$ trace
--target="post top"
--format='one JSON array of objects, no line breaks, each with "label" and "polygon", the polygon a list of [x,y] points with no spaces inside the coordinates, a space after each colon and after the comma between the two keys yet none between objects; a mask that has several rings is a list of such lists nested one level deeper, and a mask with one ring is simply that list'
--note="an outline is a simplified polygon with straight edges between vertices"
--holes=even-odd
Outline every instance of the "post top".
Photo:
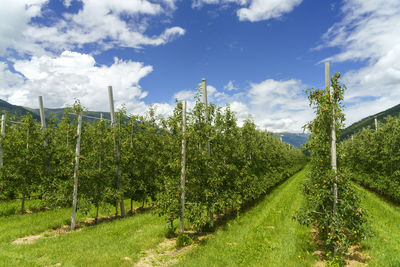
[{"label": "post top", "polygon": [[202,78],[202,81],[205,82],[206,80],[206,78]]}]

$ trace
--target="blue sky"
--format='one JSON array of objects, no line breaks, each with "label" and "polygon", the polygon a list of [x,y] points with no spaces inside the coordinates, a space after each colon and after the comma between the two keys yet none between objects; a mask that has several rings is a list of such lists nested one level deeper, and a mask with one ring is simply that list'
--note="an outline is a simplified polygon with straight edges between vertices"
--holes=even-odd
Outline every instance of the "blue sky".
[{"label": "blue sky", "polygon": [[324,86],[324,61],[331,61],[331,73],[340,72],[348,89],[346,93],[346,112],[349,123],[400,103],[400,2],[396,0],[279,0],[124,0],[112,1],[90,0],[0,0],[0,98],[15,104],[37,108],[37,95],[43,95],[45,107],[60,107],[70,104],[77,98],[91,110],[108,110],[106,85],[113,85],[117,106],[124,103],[130,113],[145,113],[149,105],[154,105],[160,115],[168,115],[173,108],[175,98],[187,100],[192,106],[195,89],[203,77],[207,78],[210,100],[221,106],[228,104],[236,112],[240,122],[251,116],[260,128],[275,131],[302,132],[301,126],[314,117],[304,93],[305,88]]}]

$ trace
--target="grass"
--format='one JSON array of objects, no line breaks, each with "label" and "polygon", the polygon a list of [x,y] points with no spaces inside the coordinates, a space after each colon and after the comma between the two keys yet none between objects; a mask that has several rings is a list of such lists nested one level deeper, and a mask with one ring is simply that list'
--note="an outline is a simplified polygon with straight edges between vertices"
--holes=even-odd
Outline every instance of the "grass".
[{"label": "grass", "polygon": [[311,254],[314,249],[311,240],[310,229],[300,225],[292,218],[291,214],[295,213],[299,208],[303,200],[300,186],[305,177],[307,170],[304,169],[279,186],[268,195],[255,207],[249,210],[234,221],[229,222],[215,233],[215,237],[208,240],[188,253],[177,265],[180,266],[311,266],[318,259]]},{"label": "grass", "polygon": [[[5,216],[19,213],[21,209],[21,201],[23,201],[19,199],[17,200],[1,200],[0,203],[0,216]],[[43,209],[44,208],[44,204],[42,200],[38,199],[30,199],[26,200],[25,201],[25,210],[34,211],[38,211]]]},{"label": "grass", "polygon": [[370,217],[369,220],[370,226],[373,232],[373,236],[362,242],[362,246],[365,252],[372,258],[368,263],[369,266],[400,266],[400,207],[388,202],[371,192],[358,186],[357,189],[363,197],[362,202],[363,205],[366,209]]},{"label": "grass", "polygon": [[[165,220],[149,210],[122,218],[106,221],[94,226],[86,226],[76,231],[53,237],[49,230],[70,223],[71,210],[68,208],[43,211],[30,214],[18,215],[0,216],[0,266],[51,266],[60,263],[64,266],[131,266],[151,248],[156,248],[165,238]],[[303,199],[301,185],[309,169],[305,168],[277,187],[259,201],[257,205],[244,211],[236,219],[228,221],[217,229],[213,236],[184,255],[179,255],[177,266],[312,266],[320,259],[312,253],[317,249],[313,243],[309,228],[300,225],[291,217],[302,205]],[[387,202],[374,194],[360,187],[356,187],[360,194],[364,196],[362,202],[370,217],[370,224],[374,235],[362,242],[363,252],[373,257],[368,261],[369,266],[400,266],[400,207]],[[32,244],[16,245],[10,243],[17,238],[44,232],[45,237]],[[88,217],[94,217],[96,211],[92,209],[88,215],[78,214],[78,222]],[[114,214],[114,207],[99,210],[101,215]],[[135,203],[135,207],[140,207],[141,203]],[[129,207],[128,199],[124,206]]]},{"label": "grass", "polygon": [[[140,258],[140,252],[149,248],[154,247],[164,239],[164,220],[150,210],[99,224],[95,226],[84,227],[80,230],[54,237],[47,237],[50,235],[45,233],[46,238],[41,239],[32,244],[17,245],[10,243],[15,239],[29,235],[41,233],[69,223],[71,214],[71,209],[60,209],[21,215],[13,215],[0,217],[0,266],[42,266],[60,263],[64,266],[128,266]],[[78,215],[78,221],[82,221],[87,217],[94,217],[94,209],[87,215]],[[105,210],[101,210],[101,214],[104,215]],[[136,208],[141,204],[135,203]]]}]

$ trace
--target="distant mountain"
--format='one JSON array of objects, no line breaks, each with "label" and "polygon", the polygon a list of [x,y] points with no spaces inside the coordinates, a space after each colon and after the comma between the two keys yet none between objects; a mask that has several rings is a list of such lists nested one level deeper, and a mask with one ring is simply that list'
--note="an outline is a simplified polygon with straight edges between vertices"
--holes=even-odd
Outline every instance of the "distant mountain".
[{"label": "distant mountain", "polygon": [[373,128],[375,127],[374,118],[376,117],[378,121],[383,122],[385,122],[385,118],[389,116],[396,117],[398,117],[400,113],[400,104],[386,110],[373,115],[367,117],[351,125],[343,130],[341,134],[341,140],[344,140],[350,137],[355,133],[359,132],[360,131],[364,128],[369,127]]},{"label": "distant mountain", "polygon": [[[5,101],[0,99],[0,114],[8,114],[8,116],[15,117],[17,120],[26,115],[31,114],[34,120],[40,122],[40,109],[32,109],[32,108],[13,105]],[[53,118],[59,120],[63,117],[65,112],[65,108],[53,108],[55,109],[48,108],[44,109],[46,120]],[[84,115],[100,118],[100,114],[102,113],[104,119],[110,119],[110,112],[104,112],[88,111]],[[84,117],[83,120],[89,122],[95,120],[90,118]]]},{"label": "distant mountain", "polygon": [[295,147],[301,147],[306,141],[307,143],[310,134],[306,133],[291,133],[285,132],[283,133],[275,134],[281,137],[283,142],[289,143]]},{"label": "distant mountain", "polygon": [[[59,120],[64,116],[65,112],[65,108],[45,108],[44,110],[46,119],[53,118]],[[109,112],[107,112],[87,111],[86,113],[85,111],[85,115],[94,117],[99,118],[100,118],[101,114],[103,114],[103,118],[111,120],[111,116]],[[36,114],[40,117],[40,111],[41,110],[37,109],[25,108]],[[95,120],[90,118],[84,117],[83,120],[89,122]]]},{"label": "distant mountain", "polygon": [[0,114],[7,114],[7,116],[18,118],[22,117],[28,114],[31,114],[34,120],[40,121],[40,115],[33,112],[23,107],[15,105],[13,105],[5,101],[0,99]]}]

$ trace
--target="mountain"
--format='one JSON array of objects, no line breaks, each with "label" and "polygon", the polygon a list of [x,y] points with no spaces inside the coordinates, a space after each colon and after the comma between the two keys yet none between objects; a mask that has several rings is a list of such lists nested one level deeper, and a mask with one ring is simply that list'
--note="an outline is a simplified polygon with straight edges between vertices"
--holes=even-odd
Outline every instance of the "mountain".
[{"label": "mountain", "polygon": [[5,101],[0,99],[0,114],[7,114],[7,116],[12,117],[19,118],[28,114],[31,114],[34,119],[38,121],[40,121],[40,115],[33,112],[23,107],[15,105],[13,105]]},{"label": "mountain", "polygon": [[[62,120],[60,119],[64,116],[65,110],[65,108],[45,108],[44,110],[46,119],[53,118],[57,120]],[[85,116],[89,116],[93,117],[100,118],[101,114],[103,114],[103,118],[106,119],[110,120],[111,116],[109,112],[108,112],[86,111],[88,112],[85,112]],[[41,110],[37,109],[25,108],[36,114],[40,117],[40,111]],[[87,117],[83,117],[83,120],[89,122],[95,120]]]},{"label": "mountain", "polygon": [[367,117],[359,121],[354,123],[348,127],[343,130],[341,134],[341,140],[344,140],[351,137],[351,135],[360,131],[364,128],[369,127],[374,128],[375,126],[374,118],[376,117],[378,121],[383,122],[387,121],[384,119],[389,116],[396,117],[400,116],[400,104],[386,110],[373,115]]},{"label": "mountain", "polygon": [[275,134],[281,137],[283,142],[289,143],[295,147],[301,147],[308,139],[310,134],[306,133],[294,133],[282,132],[284,133]]},{"label": "mountain", "polygon": [[[17,120],[26,115],[31,114],[34,120],[40,122],[40,109],[33,109],[28,107],[24,107],[11,104],[5,101],[0,99],[0,114],[7,114],[7,116],[13,117]],[[53,108],[55,109],[48,108],[44,109],[46,120],[53,118],[59,120],[63,117],[65,112],[65,108]],[[110,119],[110,112],[103,112],[89,111],[85,113],[86,116],[90,116],[100,118],[100,114],[102,113],[104,119]],[[83,120],[89,122],[95,120],[84,116]]]}]

